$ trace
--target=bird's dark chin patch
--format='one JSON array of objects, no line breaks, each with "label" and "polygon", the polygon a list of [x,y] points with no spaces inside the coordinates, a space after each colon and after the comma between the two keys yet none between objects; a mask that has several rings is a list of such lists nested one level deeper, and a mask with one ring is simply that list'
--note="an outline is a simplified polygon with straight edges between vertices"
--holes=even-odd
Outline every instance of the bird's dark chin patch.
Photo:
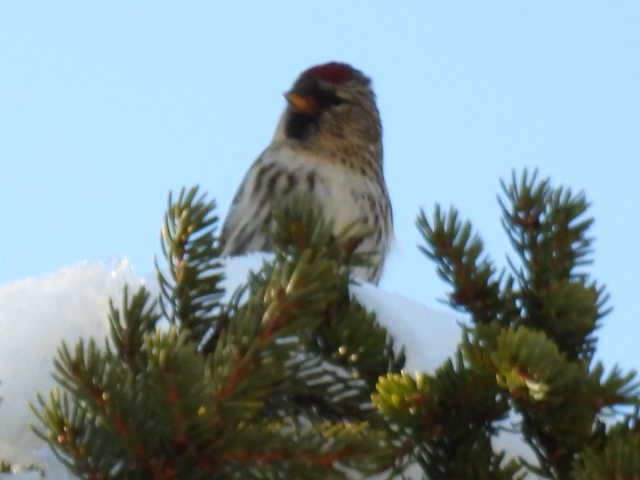
[{"label": "bird's dark chin patch", "polygon": [[317,120],[316,116],[300,113],[291,112],[288,117],[285,126],[285,134],[287,138],[299,140],[304,140],[308,138]]}]

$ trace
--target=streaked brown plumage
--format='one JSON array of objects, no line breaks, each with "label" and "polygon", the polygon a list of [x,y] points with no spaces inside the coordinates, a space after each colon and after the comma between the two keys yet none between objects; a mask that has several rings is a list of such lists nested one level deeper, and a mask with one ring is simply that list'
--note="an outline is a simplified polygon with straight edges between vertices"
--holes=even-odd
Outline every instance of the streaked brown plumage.
[{"label": "streaked brown plumage", "polygon": [[333,223],[336,232],[355,221],[368,233],[355,251],[376,252],[374,264],[369,268],[356,269],[354,273],[361,278],[377,283],[381,275],[383,263],[392,239],[392,211],[383,175],[382,128],[370,81],[363,73],[346,64],[333,62],[311,68],[303,72],[286,95],[288,105],[282,115],[271,143],[254,162],[236,193],[222,231],[223,254],[234,255],[254,251],[270,251],[271,245],[265,231],[272,220],[271,215],[274,206],[303,194],[311,194],[318,202],[325,217]]}]

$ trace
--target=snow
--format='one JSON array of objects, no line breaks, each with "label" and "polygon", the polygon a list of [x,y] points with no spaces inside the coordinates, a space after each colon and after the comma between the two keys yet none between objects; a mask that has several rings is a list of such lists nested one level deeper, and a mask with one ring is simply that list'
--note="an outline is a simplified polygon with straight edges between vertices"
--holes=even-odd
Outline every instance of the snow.
[{"label": "snow", "polygon": [[[31,432],[30,426],[36,422],[27,404],[35,401],[36,392],[46,395],[56,385],[51,376],[52,360],[61,341],[73,346],[79,338],[103,339],[108,332],[107,307],[110,296],[119,301],[124,284],[134,286],[145,285],[152,290],[156,289],[155,281],[136,274],[126,260],[109,264],[98,262],[83,262],[40,277],[30,278],[0,287],[0,407],[0,459],[23,465],[36,464],[44,468],[48,477],[64,480],[72,478],[53,455],[48,447]],[[352,287],[353,294],[365,305],[376,311],[379,321],[391,332],[398,346],[404,345],[407,356],[406,371],[433,371],[455,351],[461,335],[457,321],[453,316],[434,311],[398,295],[385,292],[369,284],[362,284]],[[244,281],[249,270],[257,270],[269,256],[264,253],[229,259],[226,266],[227,296]],[[13,475],[0,474],[0,479],[27,480],[39,478],[37,474],[30,472]],[[513,452],[513,439],[506,441]]]},{"label": "snow", "polygon": [[[119,297],[125,282],[133,285],[143,283],[142,279],[134,274],[125,260],[112,265],[96,262],[84,262],[42,277],[30,278],[0,287],[0,383],[0,459],[10,460],[12,464],[25,464],[38,463],[46,466],[50,478],[64,478],[53,474],[50,470],[59,470],[58,462],[48,454],[49,450],[29,429],[35,423],[28,403],[35,401],[37,392],[46,395],[55,386],[51,376],[52,360],[62,340],[73,346],[80,337],[102,338],[109,332],[106,315],[109,296]],[[31,472],[25,479],[33,477]]]}]

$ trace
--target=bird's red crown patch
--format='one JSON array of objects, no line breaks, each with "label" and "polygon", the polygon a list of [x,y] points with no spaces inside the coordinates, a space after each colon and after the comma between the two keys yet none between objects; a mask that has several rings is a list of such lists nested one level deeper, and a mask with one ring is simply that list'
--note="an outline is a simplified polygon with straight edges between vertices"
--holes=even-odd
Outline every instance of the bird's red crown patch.
[{"label": "bird's red crown patch", "polygon": [[311,76],[333,84],[340,84],[351,80],[354,76],[354,70],[349,64],[334,62],[333,62],[311,67],[303,73],[303,76]]}]

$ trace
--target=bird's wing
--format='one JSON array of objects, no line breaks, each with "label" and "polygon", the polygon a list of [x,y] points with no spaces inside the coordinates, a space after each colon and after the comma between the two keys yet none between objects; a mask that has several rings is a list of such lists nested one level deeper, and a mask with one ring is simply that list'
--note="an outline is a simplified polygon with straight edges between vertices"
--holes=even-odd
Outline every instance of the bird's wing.
[{"label": "bird's wing", "polygon": [[267,165],[265,161],[266,150],[257,159],[246,174],[235,195],[224,223],[221,235],[222,251],[223,255],[234,255],[254,251],[269,250],[269,240],[264,232],[270,219],[270,199],[263,193],[261,185]]}]

